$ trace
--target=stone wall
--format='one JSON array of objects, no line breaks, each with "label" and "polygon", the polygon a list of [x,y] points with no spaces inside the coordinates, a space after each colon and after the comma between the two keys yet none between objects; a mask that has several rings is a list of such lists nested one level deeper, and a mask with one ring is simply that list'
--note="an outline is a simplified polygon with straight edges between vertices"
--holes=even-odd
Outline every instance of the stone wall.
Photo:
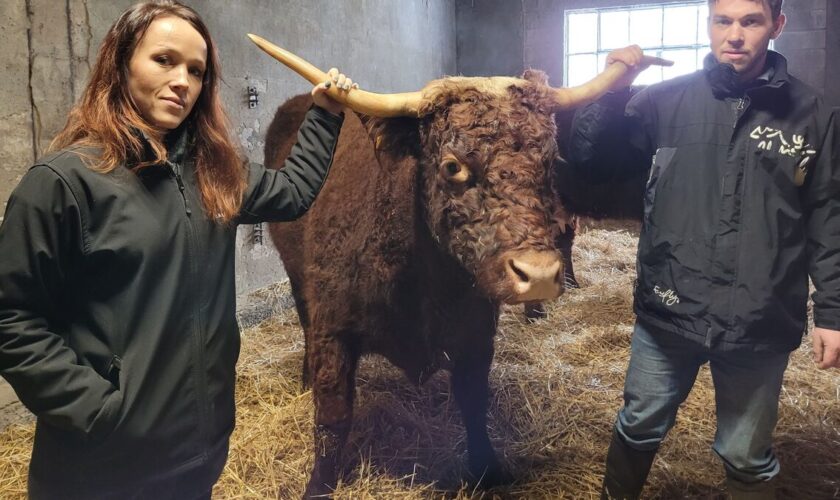
[{"label": "stone wall", "polygon": [[[416,90],[431,79],[456,72],[455,6],[450,0],[292,0],[281,2],[269,0],[184,0],[202,15],[219,47],[224,79],[222,94],[238,141],[252,161],[263,161],[264,134],[277,107],[292,95],[308,92],[310,85],[255,47],[244,35],[254,32],[298,54],[326,70],[336,65],[367,89],[384,92]],[[41,155],[65,122],[68,111],[82,92],[102,38],[121,12],[136,0],[4,0],[0,5],[0,60],[3,70],[0,93],[0,217],[12,189],[35,158]],[[242,294],[284,278],[277,254],[267,239],[260,245],[252,227],[240,228],[237,262],[237,288]],[[258,88],[259,104],[255,109],[248,108],[247,89],[251,86]]]}]

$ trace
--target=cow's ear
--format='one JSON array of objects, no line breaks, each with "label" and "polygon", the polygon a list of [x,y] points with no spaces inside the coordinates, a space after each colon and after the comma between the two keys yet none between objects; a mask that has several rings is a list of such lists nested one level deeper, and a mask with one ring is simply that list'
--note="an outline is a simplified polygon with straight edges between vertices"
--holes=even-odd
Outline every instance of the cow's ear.
[{"label": "cow's ear", "polygon": [[420,119],[408,117],[384,118],[376,118],[364,116],[360,116],[362,122],[366,128],[369,136],[374,146],[377,156],[384,154],[396,159],[409,156],[419,158],[421,150]]},{"label": "cow's ear", "polygon": [[534,69],[530,69],[525,70],[522,76],[522,79],[538,84],[544,85],[548,85],[549,80],[548,75],[544,72],[540,70]]}]

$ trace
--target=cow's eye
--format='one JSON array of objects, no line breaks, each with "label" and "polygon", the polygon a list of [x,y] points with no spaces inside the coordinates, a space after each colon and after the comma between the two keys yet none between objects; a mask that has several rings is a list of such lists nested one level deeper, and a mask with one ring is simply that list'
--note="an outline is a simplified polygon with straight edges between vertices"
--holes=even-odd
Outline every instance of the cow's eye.
[{"label": "cow's eye", "polygon": [[443,176],[449,181],[453,183],[462,184],[468,182],[471,176],[469,168],[465,165],[452,158],[446,158],[441,165],[441,171]]}]

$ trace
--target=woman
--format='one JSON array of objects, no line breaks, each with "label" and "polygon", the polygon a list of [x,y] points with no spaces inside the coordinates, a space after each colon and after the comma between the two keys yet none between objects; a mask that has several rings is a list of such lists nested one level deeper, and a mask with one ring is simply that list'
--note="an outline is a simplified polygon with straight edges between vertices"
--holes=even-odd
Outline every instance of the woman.
[{"label": "woman", "polygon": [[232,144],[219,97],[219,66],[215,47],[204,23],[193,10],[170,0],[139,4],[126,11],[106,34],[85,93],[54,142],[55,152],[35,163],[10,197],[0,239],[0,371],[38,419],[28,481],[31,498],[207,498],[225,463],[234,417],[234,369],[239,350],[239,333],[235,318],[234,249],[236,224],[289,220],[302,216],[311,204],[327,174],[342,121],[342,106],[325,95],[330,82],[347,92],[353,81],[332,69],[331,80],[312,89],[314,103],[299,131],[298,142],[281,172],[243,163]]}]

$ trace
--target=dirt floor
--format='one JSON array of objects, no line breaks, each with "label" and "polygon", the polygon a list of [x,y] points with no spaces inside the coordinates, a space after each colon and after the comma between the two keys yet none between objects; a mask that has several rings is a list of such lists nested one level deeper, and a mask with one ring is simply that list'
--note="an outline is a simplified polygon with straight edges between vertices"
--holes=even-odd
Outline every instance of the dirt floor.
[{"label": "dirt floor", "polygon": [[[498,454],[517,480],[510,486],[489,491],[467,488],[461,481],[465,468],[465,436],[445,373],[439,373],[421,388],[409,384],[401,374],[381,358],[367,358],[359,368],[353,430],[345,450],[343,480],[334,496],[339,499],[514,498],[520,499],[597,498],[603,462],[615,414],[620,405],[632,327],[631,290],[635,274],[636,224],[586,221],[577,240],[574,258],[581,289],[569,291],[547,309],[549,318],[530,324],[518,308],[506,308],[499,321],[496,358],[490,375],[492,392],[488,426]],[[214,499],[300,498],[312,464],[312,397],[301,385],[302,337],[295,313],[289,310],[243,332],[243,348],[238,367],[237,396],[237,423],[226,468],[214,491]],[[818,371],[811,360],[808,338],[792,356],[780,404],[780,419],[775,437],[782,470],[777,482],[780,499],[840,499],[840,371]],[[709,448],[714,436],[714,401],[708,369],[704,367],[655,463],[643,498],[723,498],[723,470]],[[25,498],[25,473],[34,426],[30,421],[9,425],[0,435],[0,490],[2,498]]]}]

